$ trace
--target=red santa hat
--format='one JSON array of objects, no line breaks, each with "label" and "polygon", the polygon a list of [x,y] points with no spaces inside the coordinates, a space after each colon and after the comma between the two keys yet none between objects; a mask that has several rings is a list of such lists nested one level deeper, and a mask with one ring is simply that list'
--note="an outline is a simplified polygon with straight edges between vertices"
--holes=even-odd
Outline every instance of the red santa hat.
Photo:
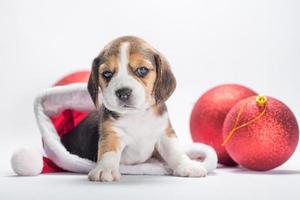
[{"label": "red santa hat", "polygon": [[[94,167],[96,163],[68,152],[62,144],[60,138],[69,132],[75,127],[87,116],[89,112],[95,109],[94,105],[88,93],[86,84],[90,71],[72,73],[56,83],[55,87],[51,87],[43,91],[35,98],[34,107],[34,111],[39,129],[42,137],[42,142],[44,153],[32,148],[24,148],[20,149],[14,153],[11,159],[12,168],[16,174],[25,176],[36,175],[43,173],[59,172],[66,171],[78,173],[87,173]],[[173,172],[163,162],[153,159],[151,159],[144,163],[136,165],[120,165],[120,172],[123,174],[134,174],[167,175]],[[198,143],[194,143],[186,146],[186,154],[193,159],[199,159],[204,165],[208,172],[215,169],[217,165],[217,156],[214,150],[210,146]]]}]

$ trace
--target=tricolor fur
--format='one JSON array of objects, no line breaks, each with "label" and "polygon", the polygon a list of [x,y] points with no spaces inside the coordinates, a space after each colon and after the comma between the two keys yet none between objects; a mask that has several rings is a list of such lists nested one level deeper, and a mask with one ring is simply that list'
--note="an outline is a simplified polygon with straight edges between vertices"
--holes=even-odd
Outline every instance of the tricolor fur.
[{"label": "tricolor fur", "polygon": [[[165,102],[173,92],[176,86],[176,81],[168,63],[161,53],[156,50],[143,40],[135,37],[128,36],[119,38],[108,44],[93,62],[92,71],[88,85],[88,90],[95,105],[98,109],[79,125],[80,126],[61,140],[65,146],[70,152],[92,160],[97,160],[97,165],[88,175],[89,179],[93,181],[110,181],[119,180],[120,176],[119,169],[120,164],[124,164],[129,165],[142,163],[154,156],[158,158],[163,159],[172,170],[174,175],[183,176],[201,177],[206,175],[206,170],[201,162],[191,160],[185,153],[179,143],[168,116]],[[102,101],[99,101],[100,94]]]}]

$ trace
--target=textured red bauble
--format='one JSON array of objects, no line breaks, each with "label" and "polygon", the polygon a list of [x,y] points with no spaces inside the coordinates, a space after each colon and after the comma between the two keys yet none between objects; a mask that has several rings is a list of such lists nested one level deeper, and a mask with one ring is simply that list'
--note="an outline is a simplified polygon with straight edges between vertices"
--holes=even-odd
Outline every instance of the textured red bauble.
[{"label": "textured red bauble", "polygon": [[237,165],[230,157],[227,153],[224,147],[221,145],[223,141],[222,132],[222,128],[224,120],[226,116],[229,111],[235,104],[241,100],[250,96],[257,95],[254,91],[248,88],[241,85],[235,84],[225,84],[213,88],[208,91],[199,98],[194,107],[191,114],[190,123],[190,128],[193,140],[197,142],[201,142],[209,145],[213,147],[216,151],[218,156],[218,160],[221,164],[230,166]]},{"label": "textured red bauble", "polygon": [[[295,150],[298,142],[299,132],[297,122],[295,117],[291,110],[284,104],[278,100],[268,97],[264,108],[258,105],[255,97],[250,97],[241,101],[232,108],[225,119],[223,127],[223,137],[225,139],[235,126],[238,113],[241,113],[237,124],[246,124],[248,125],[235,130],[231,137],[225,145],[227,151],[234,161],[240,164],[240,165],[249,169],[263,171],[272,169],[284,163],[292,154]],[[250,121],[258,116],[262,113],[262,109],[265,109],[264,114],[251,123],[248,122]]]}]

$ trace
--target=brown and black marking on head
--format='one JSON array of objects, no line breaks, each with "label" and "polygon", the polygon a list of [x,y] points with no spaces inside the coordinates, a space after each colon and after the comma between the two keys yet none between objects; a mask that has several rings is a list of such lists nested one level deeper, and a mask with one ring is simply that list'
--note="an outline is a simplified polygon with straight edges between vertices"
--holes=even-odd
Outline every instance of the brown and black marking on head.
[{"label": "brown and black marking on head", "polygon": [[[96,107],[99,108],[98,98],[99,88],[107,87],[109,83],[100,76],[105,70],[109,70],[114,73],[118,73],[118,64],[119,50],[122,43],[128,42],[130,46],[129,55],[128,71],[145,89],[146,98],[150,105],[159,111],[158,114],[165,110],[165,106],[158,104],[163,104],[170,96],[176,88],[176,80],[165,57],[159,52],[142,39],[132,36],[123,36],[125,37],[120,37],[106,45],[102,52],[93,60],[92,70],[88,84],[88,90]],[[136,76],[135,72],[137,68],[142,67],[140,66],[146,67],[150,72],[143,78]]]}]

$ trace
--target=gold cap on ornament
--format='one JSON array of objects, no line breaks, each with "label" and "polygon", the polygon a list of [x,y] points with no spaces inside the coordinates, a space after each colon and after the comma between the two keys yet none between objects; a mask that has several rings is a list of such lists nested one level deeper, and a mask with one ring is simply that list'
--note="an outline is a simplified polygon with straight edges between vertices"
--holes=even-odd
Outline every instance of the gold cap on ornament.
[{"label": "gold cap on ornament", "polygon": [[256,103],[260,106],[265,106],[267,102],[267,97],[263,95],[258,95],[256,98]]}]

